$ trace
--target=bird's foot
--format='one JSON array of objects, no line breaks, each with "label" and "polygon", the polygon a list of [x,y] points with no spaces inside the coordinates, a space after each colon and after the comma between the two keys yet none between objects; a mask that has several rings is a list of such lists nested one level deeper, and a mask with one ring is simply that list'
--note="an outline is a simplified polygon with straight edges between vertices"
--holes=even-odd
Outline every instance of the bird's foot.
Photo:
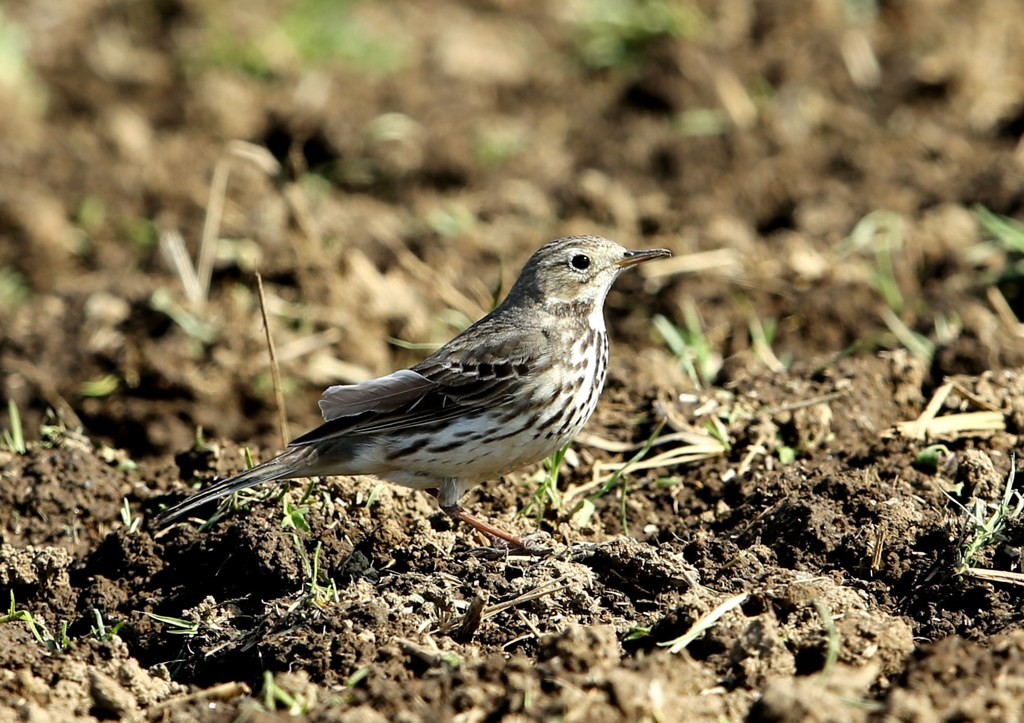
[{"label": "bird's foot", "polygon": [[519,555],[543,557],[553,554],[553,550],[540,544],[550,539],[550,535],[542,530],[519,538],[513,537],[511,541],[503,538],[491,538],[491,547],[482,549],[489,550],[497,556],[504,557],[510,555]]},{"label": "bird's foot", "polygon": [[522,554],[534,556],[545,556],[551,554],[551,549],[543,547],[537,544],[538,540],[548,537],[547,533],[539,532],[520,538],[513,535],[472,515],[460,506],[456,505],[449,507],[441,507],[445,512],[454,519],[468,524],[480,532],[492,542],[492,548],[481,548],[490,553],[497,553],[502,557],[511,554]]},{"label": "bird's foot", "polygon": [[516,546],[503,539],[493,537],[491,546],[471,548],[466,552],[466,556],[490,560],[503,560],[513,557],[535,557],[539,558],[549,556],[554,553],[551,548],[540,546],[533,541],[525,538],[519,539],[523,546]]}]

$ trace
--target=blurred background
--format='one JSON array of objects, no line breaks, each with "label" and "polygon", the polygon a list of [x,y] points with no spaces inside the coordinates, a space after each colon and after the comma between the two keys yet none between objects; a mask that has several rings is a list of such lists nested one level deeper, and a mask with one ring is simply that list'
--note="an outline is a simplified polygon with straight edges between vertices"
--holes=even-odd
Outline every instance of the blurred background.
[{"label": "blurred background", "polygon": [[366,0],[273,0],[207,3],[196,0],[45,0],[0,3],[0,395],[17,408],[30,440],[51,408],[60,418],[138,456],[187,449],[197,433],[277,446],[279,437],[254,271],[261,271],[293,434],[317,422],[316,399],[324,386],[378,375],[414,362],[493,306],[536,246],[560,235],[597,232],[632,247],[667,246],[677,258],[623,279],[608,302],[614,340],[613,387],[728,385],[750,374],[818,363],[850,350],[908,349],[933,377],[1017,365],[1024,359],[1017,316],[1024,202],[1024,17],[1018,0],[779,0],[640,0],[373,2]]}]

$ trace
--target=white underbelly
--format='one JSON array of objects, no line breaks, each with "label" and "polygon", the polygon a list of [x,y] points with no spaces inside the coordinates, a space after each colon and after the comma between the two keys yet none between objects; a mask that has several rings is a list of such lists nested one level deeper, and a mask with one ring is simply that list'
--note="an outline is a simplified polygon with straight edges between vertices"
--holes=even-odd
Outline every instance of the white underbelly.
[{"label": "white underbelly", "polygon": [[[386,440],[361,450],[357,467],[395,483],[417,489],[438,488],[444,480],[456,480],[463,491],[481,482],[499,477],[544,459],[565,445],[577,435],[595,410],[607,370],[605,339],[601,334],[602,353],[589,356],[588,362],[571,366],[571,358],[579,352],[575,348],[563,368],[551,371],[535,384],[532,406],[500,407],[483,416],[468,416],[456,419],[442,428],[427,432],[412,431],[405,437]],[[570,397],[557,392],[569,379],[572,392]]]}]

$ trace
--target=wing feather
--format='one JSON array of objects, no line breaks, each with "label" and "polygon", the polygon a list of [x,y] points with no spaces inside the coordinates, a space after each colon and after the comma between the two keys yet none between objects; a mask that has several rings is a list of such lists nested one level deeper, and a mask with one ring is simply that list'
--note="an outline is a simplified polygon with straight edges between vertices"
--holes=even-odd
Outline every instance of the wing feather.
[{"label": "wing feather", "polygon": [[536,352],[545,346],[534,334],[520,333],[503,340],[499,344],[474,348],[465,346],[465,334],[414,367],[355,385],[339,385],[328,388],[319,403],[325,423],[290,442],[289,447],[302,446],[351,435],[367,435],[432,427],[472,414],[505,406],[517,398],[516,392],[525,379],[535,373]]},{"label": "wing feather", "polygon": [[412,370],[404,369],[383,377],[352,385],[337,385],[329,387],[318,404],[326,422],[345,417],[352,417],[368,411],[388,412],[420,399],[430,390],[438,385]]}]

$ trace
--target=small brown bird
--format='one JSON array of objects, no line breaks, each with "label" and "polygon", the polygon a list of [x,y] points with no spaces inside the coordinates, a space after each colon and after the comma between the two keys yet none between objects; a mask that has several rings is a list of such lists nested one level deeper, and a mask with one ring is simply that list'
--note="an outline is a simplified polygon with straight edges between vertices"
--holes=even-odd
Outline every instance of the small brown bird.
[{"label": "small brown bird", "polygon": [[447,514],[476,528],[498,546],[535,552],[526,542],[467,513],[458,501],[474,485],[541,460],[571,441],[592,415],[605,382],[609,349],[602,306],[612,285],[623,268],[672,255],[665,249],[630,251],[609,240],[594,236],[574,236],[551,241],[533,254],[501,305],[414,367],[358,384],[328,387],[319,404],[325,423],[292,441],[283,453],[242,473],[218,482],[159,514],[157,522],[162,526],[213,500],[265,482],[324,475],[374,475],[403,486],[430,491]]}]

